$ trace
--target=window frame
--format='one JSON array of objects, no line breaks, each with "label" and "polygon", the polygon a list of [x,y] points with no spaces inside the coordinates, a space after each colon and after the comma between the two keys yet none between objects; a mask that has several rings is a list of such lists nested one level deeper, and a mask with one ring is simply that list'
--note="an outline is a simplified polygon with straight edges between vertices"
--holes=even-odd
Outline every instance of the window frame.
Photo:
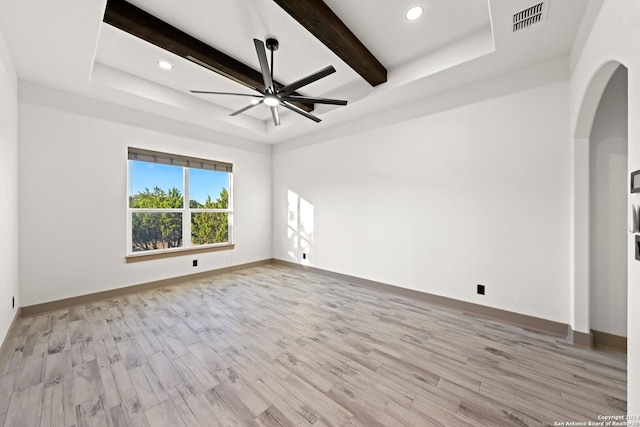
[{"label": "window frame", "polygon": [[[128,147],[127,169],[126,212],[126,259],[127,263],[150,259],[157,259],[196,253],[234,249],[233,204],[233,164],[201,159],[161,152],[156,152],[132,147]],[[131,208],[129,201],[131,195],[129,185],[131,177],[131,161],[138,161],[150,163],[166,164],[182,168],[182,187],[183,208]],[[166,248],[141,251],[133,251],[133,213],[180,213],[182,220],[182,247]],[[227,209],[213,208],[190,208],[189,179],[189,169],[199,169],[189,163],[196,165],[205,162],[212,164],[220,164],[227,168],[228,179],[228,205]],[[193,213],[227,213],[227,242],[196,245],[192,244],[191,221]],[[175,157],[182,163],[186,162],[186,164],[172,164],[132,158],[132,152],[141,152],[148,156],[155,154],[169,158]],[[206,170],[214,170],[207,168],[199,168]]]}]

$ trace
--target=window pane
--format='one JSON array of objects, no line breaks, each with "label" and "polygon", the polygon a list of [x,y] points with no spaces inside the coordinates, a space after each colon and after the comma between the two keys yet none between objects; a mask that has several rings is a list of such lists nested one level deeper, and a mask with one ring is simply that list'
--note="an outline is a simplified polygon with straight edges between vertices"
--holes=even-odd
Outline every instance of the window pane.
[{"label": "window pane", "polygon": [[214,171],[201,169],[189,168],[189,190],[190,208],[227,209],[229,206],[229,178],[230,174],[227,172]]},{"label": "window pane", "polygon": [[135,252],[160,249],[182,247],[182,213],[164,213],[132,212],[132,251]]},{"label": "window pane", "polygon": [[221,213],[200,212],[196,213],[192,213],[191,225],[192,241],[192,245],[198,245],[220,243],[228,242],[228,213]]},{"label": "window pane", "polygon": [[183,208],[183,167],[174,166],[130,160],[129,163],[129,208]]}]

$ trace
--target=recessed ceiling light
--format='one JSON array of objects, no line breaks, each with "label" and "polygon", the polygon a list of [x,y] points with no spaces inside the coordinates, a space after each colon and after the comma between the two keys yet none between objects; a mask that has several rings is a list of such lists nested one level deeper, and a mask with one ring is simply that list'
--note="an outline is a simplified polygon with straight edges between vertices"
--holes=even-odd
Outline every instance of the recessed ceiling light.
[{"label": "recessed ceiling light", "polygon": [[173,66],[172,64],[168,62],[163,60],[159,60],[158,62],[158,66],[163,69],[166,70],[170,70],[174,67]]},{"label": "recessed ceiling light", "polygon": [[416,20],[421,17],[424,11],[423,7],[421,6],[414,6],[410,8],[406,12],[405,16],[407,20],[412,21]]}]

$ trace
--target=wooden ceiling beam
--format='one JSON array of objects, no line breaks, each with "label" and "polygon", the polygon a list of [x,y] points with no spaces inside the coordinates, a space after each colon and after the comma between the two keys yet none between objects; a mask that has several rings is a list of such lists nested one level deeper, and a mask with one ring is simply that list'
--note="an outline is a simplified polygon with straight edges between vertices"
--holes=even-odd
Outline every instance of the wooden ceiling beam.
[{"label": "wooden ceiling beam", "polygon": [[387,81],[387,70],[351,31],[322,0],[273,0],[277,4],[331,50],[371,85],[376,86]]},{"label": "wooden ceiling beam", "polygon": [[[254,69],[180,30],[139,8],[123,0],[108,0],[103,21],[117,28],[186,59],[259,92],[264,94],[264,84],[261,72]],[[297,103],[294,104],[308,112],[314,111],[313,105]],[[286,85],[273,81],[281,88]],[[247,40],[248,44],[252,40]]]}]

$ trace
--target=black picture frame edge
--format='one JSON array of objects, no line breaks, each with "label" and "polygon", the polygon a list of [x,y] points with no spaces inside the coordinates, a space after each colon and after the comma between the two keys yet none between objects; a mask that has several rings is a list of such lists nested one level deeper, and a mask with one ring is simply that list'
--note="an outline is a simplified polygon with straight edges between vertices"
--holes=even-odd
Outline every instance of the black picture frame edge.
[{"label": "black picture frame edge", "polygon": [[635,177],[640,175],[640,170],[638,170],[636,171],[631,173],[630,178],[630,192],[633,193],[640,193],[640,181],[639,179],[639,184],[638,186],[634,188],[634,179]]}]

